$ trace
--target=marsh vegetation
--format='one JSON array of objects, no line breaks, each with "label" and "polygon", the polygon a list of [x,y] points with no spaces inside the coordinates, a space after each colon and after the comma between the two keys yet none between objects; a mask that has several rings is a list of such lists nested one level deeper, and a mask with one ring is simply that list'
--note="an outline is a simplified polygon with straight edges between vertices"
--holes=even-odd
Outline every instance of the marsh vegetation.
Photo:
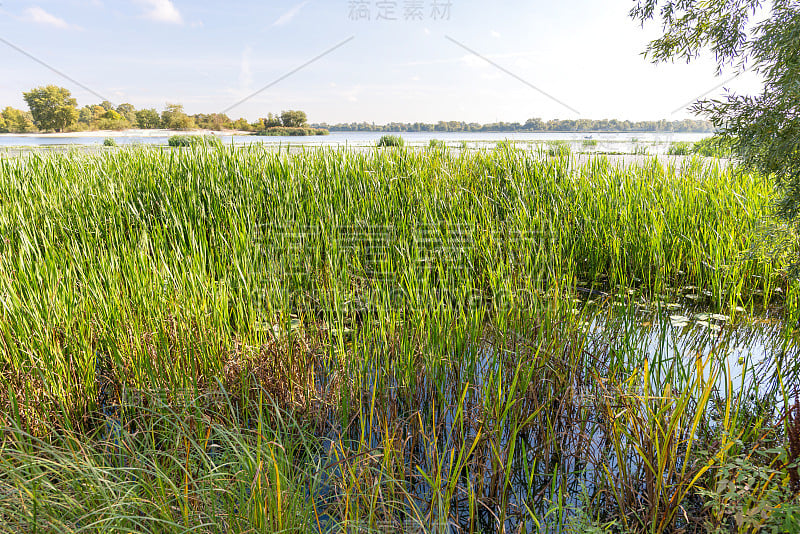
[{"label": "marsh vegetation", "polygon": [[617,167],[601,156],[579,164],[560,143],[538,151],[503,145],[487,150],[458,150],[431,143],[431,148],[313,149],[287,155],[257,145],[240,147],[191,143],[179,150],[138,147],[87,153],[38,154],[0,158],[0,523],[16,530],[47,532],[329,532],[349,531],[500,532],[706,532],[796,527],[800,414],[793,408],[797,382],[795,333],[798,290],[786,272],[797,251],[792,231],[772,218],[773,187],[764,178],[699,158],[671,164],[652,159]]}]

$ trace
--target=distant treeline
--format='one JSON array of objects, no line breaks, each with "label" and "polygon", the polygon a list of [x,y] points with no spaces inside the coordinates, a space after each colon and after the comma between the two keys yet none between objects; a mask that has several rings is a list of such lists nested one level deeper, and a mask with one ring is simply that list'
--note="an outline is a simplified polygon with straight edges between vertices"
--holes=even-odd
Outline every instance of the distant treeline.
[{"label": "distant treeline", "polygon": [[272,131],[277,127],[296,131],[308,129],[306,112],[298,110],[287,110],[277,114],[269,113],[267,117],[251,123],[244,118],[234,120],[222,113],[188,115],[181,104],[167,103],[165,109],[160,112],[153,108],[137,110],[132,104],[126,103],[116,105],[108,101],[93,105],[86,105],[80,108],[68,89],[52,85],[38,87],[22,94],[29,107],[28,111],[5,107],[0,113],[0,133],[63,132],[106,130],[125,130],[131,128],[185,130],[203,129],[212,130],[240,130],[258,133]]},{"label": "distant treeline", "polygon": [[689,119],[678,121],[634,121],[610,119],[596,120],[587,119],[565,120],[551,120],[546,122],[538,118],[532,118],[523,123],[517,122],[500,122],[487,124],[471,123],[455,121],[441,121],[435,124],[427,123],[402,123],[394,122],[383,125],[365,122],[355,123],[343,123],[331,125],[324,123],[311,125],[314,127],[323,128],[330,131],[351,132],[357,131],[374,132],[541,132],[678,132],[705,133],[714,131],[713,125],[707,121]]},{"label": "distant treeline", "polygon": [[372,123],[308,124],[306,112],[298,110],[286,110],[249,123],[244,117],[234,120],[222,113],[188,115],[181,104],[167,103],[162,112],[152,108],[138,110],[128,103],[116,105],[108,101],[80,107],[67,88],[50,85],[22,93],[29,107],[27,111],[7,107],[0,112],[0,133],[54,132],[100,130],[124,130],[129,128],[187,130],[199,129],[216,130],[240,130],[269,135],[320,135],[328,131],[353,132],[613,132],[714,132],[713,125],[707,121],[696,120],[666,121],[633,121],[612,119],[594,120],[587,119],[543,121],[539,118],[528,119],[524,124],[519,122],[499,122],[487,124],[471,123],[460,121],[440,121],[436,123],[404,123],[394,122],[382,125]]}]

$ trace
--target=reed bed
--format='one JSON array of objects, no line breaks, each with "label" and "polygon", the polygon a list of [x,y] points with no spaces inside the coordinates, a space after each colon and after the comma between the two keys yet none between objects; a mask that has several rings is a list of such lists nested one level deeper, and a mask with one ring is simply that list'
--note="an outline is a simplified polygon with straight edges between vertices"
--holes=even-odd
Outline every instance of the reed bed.
[{"label": "reed bed", "polygon": [[[774,354],[731,372],[731,327],[686,353],[670,351],[670,321],[659,315],[647,321],[664,323],[653,350],[614,317],[636,317],[637,308],[679,302],[732,318],[768,314],[795,321],[797,290],[785,273],[796,252],[793,234],[770,218],[773,191],[767,179],[699,159],[614,166],[602,157],[585,162],[507,146],[478,151],[390,148],[361,151],[315,149],[287,155],[261,147],[126,148],[95,154],[34,154],[0,160],[0,526],[30,532],[336,532],[341,531],[500,532],[539,531],[696,532],[799,524],[792,486],[800,444],[792,398],[796,389],[792,331],[783,328]],[[586,329],[599,321],[607,328],[601,336]]]}]

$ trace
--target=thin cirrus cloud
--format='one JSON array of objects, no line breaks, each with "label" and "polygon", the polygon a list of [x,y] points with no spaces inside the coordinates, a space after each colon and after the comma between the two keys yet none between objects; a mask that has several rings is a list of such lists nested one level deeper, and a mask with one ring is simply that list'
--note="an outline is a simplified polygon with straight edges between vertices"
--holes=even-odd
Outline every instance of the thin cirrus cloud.
[{"label": "thin cirrus cloud", "polygon": [[293,20],[299,13],[309,2],[305,1],[301,3],[296,5],[289,10],[278,18],[273,24],[273,26],[283,26],[287,24]]},{"label": "thin cirrus cloud", "polygon": [[182,25],[184,21],[180,12],[171,0],[137,0],[137,2],[146,8],[145,17],[156,22]]},{"label": "thin cirrus cloud", "polygon": [[77,29],[77,26],[74,26],[68,23],[64,20],[46,11],[40,7],[37,6],[31,7],[25,10],[24,14],[26,19],[35,23],[61,29]]}]

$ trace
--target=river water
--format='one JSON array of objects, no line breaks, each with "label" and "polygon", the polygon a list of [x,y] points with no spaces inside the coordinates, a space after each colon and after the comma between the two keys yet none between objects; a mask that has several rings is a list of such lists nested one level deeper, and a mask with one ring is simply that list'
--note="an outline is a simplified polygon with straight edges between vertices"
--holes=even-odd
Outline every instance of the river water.
[{"label": "river water", "polygon": [[[470,148],[490,147],[498,142],[507,140],[518,144],[543,145],[557,141],[569,141],[574,150],[584,152],[601,152],[628,153],[645,150],[651,154],[664,154],[672,142],[694,142],[710,135],[699,133],[671,133],[639,132],[617,133],[530,132],[481,132],[459,133],[431,132],[407,132],[394,134],[402,137],[409,146],[427,146],[432,139],[441,140],[451,146],[461,146],[465,141]],[[0,134],[0,147],[30,147],[83,146],[102,145],[106,138],[113,137],[119,145],[166,145],[173,132],[138,130],[125,132],[100,132],[97,136],[83,133],[60,135],[28,135]],[[374,146],[385,132],[333,132],[327,136],[288,137],[284,136],[266,137],[243,135],[216,135],[226,144],[243,145],[257,143],[275,146],[351,146],[355,147]]]}]

